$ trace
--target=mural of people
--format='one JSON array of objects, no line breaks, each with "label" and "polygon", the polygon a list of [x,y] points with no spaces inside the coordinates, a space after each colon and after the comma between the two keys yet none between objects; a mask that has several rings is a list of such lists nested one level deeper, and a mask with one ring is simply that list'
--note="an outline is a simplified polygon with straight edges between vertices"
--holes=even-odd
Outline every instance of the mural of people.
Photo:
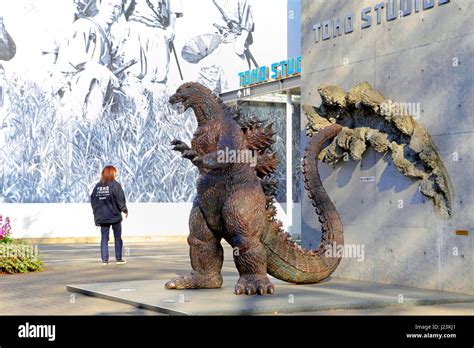
[{"label": "mural of people", "polygon": [[129,23],[129,33],[124,45],[123,50],[124,60],[129,60],[136,59],[139,63],[129,69],[128,75],[132,82],[141,82],[144,86],[156,84],[166,85],[168,77],[170,58],[170,52],[175,35],[175,27],[176,19],[183,15],[182,6],[180,0],[132,0],[126,11],[126,16]]},{"label": "mural of people", "polygon": [[[7,61],[11,60],[15,56],[16,52],[16,47],[15,43],[9,34],[6,30],[3,20],[3,17],[0,16],[0,60]],[[3,67],[0,63],[0,109],[3,109],[4,102],[4,98],[5,72]]]},{"label": "mural of people", "polygon": [[[57,19],[54,22],[54,26],[46,27],[38,41],[41,55],[39,60],[43,69],[39,79],[41,85],[46,92],[53,93],[56,91],[56,84],[53,78],[55,73],[55,69],[61,44],[67,39],[72,24],[78,17],[79,11],[78,4],[77,2],[81,0],[61,0],[59,4],[59,0],[55,0],[55,8],[61,8],[61,12]],[[48,7],[40,6],[38,16],[43,18],[47,18],[51,9]],[[95,2],[95,0],[90,0],[91,2]]]},{"label": "mural of people", "polygon": [[15,43],[7,31],[4,24],[3,17],[0,16],[0,60],[8,61],[10,60],[15,56],[16,52],[16,47]]},{"label": "mural of people", "polygon": [[[19,203],[86,203],[96,180],[97,169],[111,163],[120,171],[127,199],[131,202],[192,202],[195,192],[196,170],[189,161],[183,161],[169,148],[171,139],[189,140],[195,130],[195,118],[190,116],[191,111],[180,113],[168,104],[169,97],[183,81],[196,81],[200,75],[217,92],[227,92],[238,87],[238,72],[249,69],[249,59],[253,66],[250,50],[262,65],[286,56],[286,45],[269,46],[273,39],[285,33],[287,0],[272,0],[271,14],[265,2],[249,0],[24,0],[20,1],[0,1],[0,12],[5,19],[9,33],[13,35],[17,49],[15,58],[5,63],[5,80],[0,67],[0,82],[4,81],[5,103],[0,112],[0,171],[2,176],[0,202]],[[248,110],[264,122],[272,120],[284,134],[284,108],[259,105]],[[7,190],[18,185],[29,186],[24,190]],[[281,134],[277,141],[277,149],[285,141]],[[186,45],[195,38],[194,46]],[[129,65],[133,58],[137,63]]]},{"label": "mural of people", "polygon": [[214,26],[221,37],[221,43],[212,53],[201,61],[200,75],[198,81],[218,94],[228,87],[228,79],[235,76],[228,76],[230,71],[242,71],[250,69],[251,65],[257,66],[257,63],[251,52],[250,47],[253,42],[252,32],[254,31],[254,23],[252,7],[249,0],[213,0],[214,5],[220,15],[216,20]]},{"label": "mural of people", "polygon": [[112,24],[117,21],[123,10],[123,0],[96,0],[97,13],[93,17],[82,16],[73,23],[71,34],[59,49],[56,67],[57,75],[56,84],[63,103],[66,107],[68,115],[72,112],[77,115],[82,114],[87,118],[92,120],[96,119],[101,115],[103,107],[110,95],[110,89],[120,87],[120,82],[113,72],[116,64],[121,64],[121,60],[116,56],[117,48],[113,43],[110,30]]}]

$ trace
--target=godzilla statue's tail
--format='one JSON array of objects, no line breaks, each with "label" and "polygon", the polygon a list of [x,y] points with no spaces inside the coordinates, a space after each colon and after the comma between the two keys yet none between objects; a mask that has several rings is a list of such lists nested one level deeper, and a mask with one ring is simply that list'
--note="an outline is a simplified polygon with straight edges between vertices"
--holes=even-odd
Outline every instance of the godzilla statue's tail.
[{"label": "godzilla statue's tail", "polygon": [[343,245],[343,230],[341,221],[335,207],[322,185],[317,167],[318,157],[325,143],[333,138],[341,131],[342,127],[336,123],[326,127],[310,138],[304,156],[302,164],[302,171],[305,183],[305,187],[309,192],[309,196],[315,208],[322,226],[322,240],[317,250],[304,250],[297,246],[282,229],[281,223],[275,220],[271,221],[268,233],[262,238],[267,254],[267,272],[276,278],[293,283],[317,283],[328,277],[336,268],[340,262],[341,257],[338,251]]}]

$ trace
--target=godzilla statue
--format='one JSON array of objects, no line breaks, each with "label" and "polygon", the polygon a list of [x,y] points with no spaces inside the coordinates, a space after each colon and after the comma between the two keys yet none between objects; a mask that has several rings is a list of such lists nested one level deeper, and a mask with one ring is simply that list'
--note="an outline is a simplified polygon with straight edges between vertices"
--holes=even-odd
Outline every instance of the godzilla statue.
[{"label": "godzilla statue", "polygon": [[[197,83],[185,83],[169,99],[170,104],[178,104],[182,112],[192,107],[198,124],[190,146],[179,140],[172,141],[173,149],[192,162],[199,170],[197,193],[189,219],[190,232],[188,241],[193,272],[189,275],[174,279],[166,283],[166,289],[210,288],[220,288],[223,282],[221,271],[223,263],[223,249],[220,243],[223,238],[234,248],[234,260],[240,276],[235,288],[235,294],[273,294],[274,287],[267,275],[289,282],[306,284],[319,282],[328,277],[337,267],[341,260],[336,253],[327,255],[327,246],[338,247],[343,244],[343,228],[338,213],[323,187],[318,173],[317,158],[325,143],[333,139],[343,128],[338,124],[331,124],[310,137],[303,159],[302,168],[305,184],[322,225],[322,240],[317,250],[304,250],[291,241],[290,236],[282,230],[282,224],[275,219],[274,198],[276,183],[272,175],[276,168],[276,155],[271,149],[273,132],[271,126],[263,127],[257,122],[224,105],[210,90]],[[222,160],[222,153],[238,153],[252,150],[257,156],[256,163]]]}]

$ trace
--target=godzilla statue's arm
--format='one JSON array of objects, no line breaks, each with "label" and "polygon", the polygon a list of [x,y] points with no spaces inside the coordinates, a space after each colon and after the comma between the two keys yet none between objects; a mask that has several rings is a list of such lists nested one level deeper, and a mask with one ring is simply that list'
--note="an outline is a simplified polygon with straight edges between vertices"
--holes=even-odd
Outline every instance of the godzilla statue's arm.
[{"label": "godzilla statue's arm", "polygon": [[194,158],[198,156],[198,154],[187,145],[187,144],[180,140],[174,140],[171,142],[172,148],[173,150],[181,153],[183,158],[186,158],[192,161]]},{"label": "godzilla statue's arm", "polygon": [[181,153],[183,158],[191,160],[194,165],[201,169],[210,170],[227,168],[231,163],[225,156],[226,153],[231,153],[231,151],[236,151],[234,142],[233,137],[224,135],[219,139],[218,144],[218,150],[201,156],[194,150],[182,141],[178,140],[174,140],[170,143],[173,147],[173,150]]},{"label": "godzilla statue's arm", "polygon": [[192,161],[196,166],[202,169],[212,170],[219,169],[224,169],[229,167],[232,163],[226,155],[231,153],[237,150],[236,142],[234,137],[228,134],[224,134],[219,138],[218,143],[217,150],[209,153],[202,156],[196,156]]}]

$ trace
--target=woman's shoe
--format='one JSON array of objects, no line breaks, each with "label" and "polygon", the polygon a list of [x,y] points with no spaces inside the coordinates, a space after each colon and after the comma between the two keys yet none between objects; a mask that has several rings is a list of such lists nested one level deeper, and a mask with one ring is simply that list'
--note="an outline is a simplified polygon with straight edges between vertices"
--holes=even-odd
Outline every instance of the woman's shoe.
[{"label": "woman's shoe", "polygon": [[107,266],[108,265],[108,261],[103,261],[102,264],[103,266]]},{"label": "woman's shoe", "polygon": [[119,265],[123,265],[127,263],[127,261],[123,260],[117,260],[116,264]]}]

